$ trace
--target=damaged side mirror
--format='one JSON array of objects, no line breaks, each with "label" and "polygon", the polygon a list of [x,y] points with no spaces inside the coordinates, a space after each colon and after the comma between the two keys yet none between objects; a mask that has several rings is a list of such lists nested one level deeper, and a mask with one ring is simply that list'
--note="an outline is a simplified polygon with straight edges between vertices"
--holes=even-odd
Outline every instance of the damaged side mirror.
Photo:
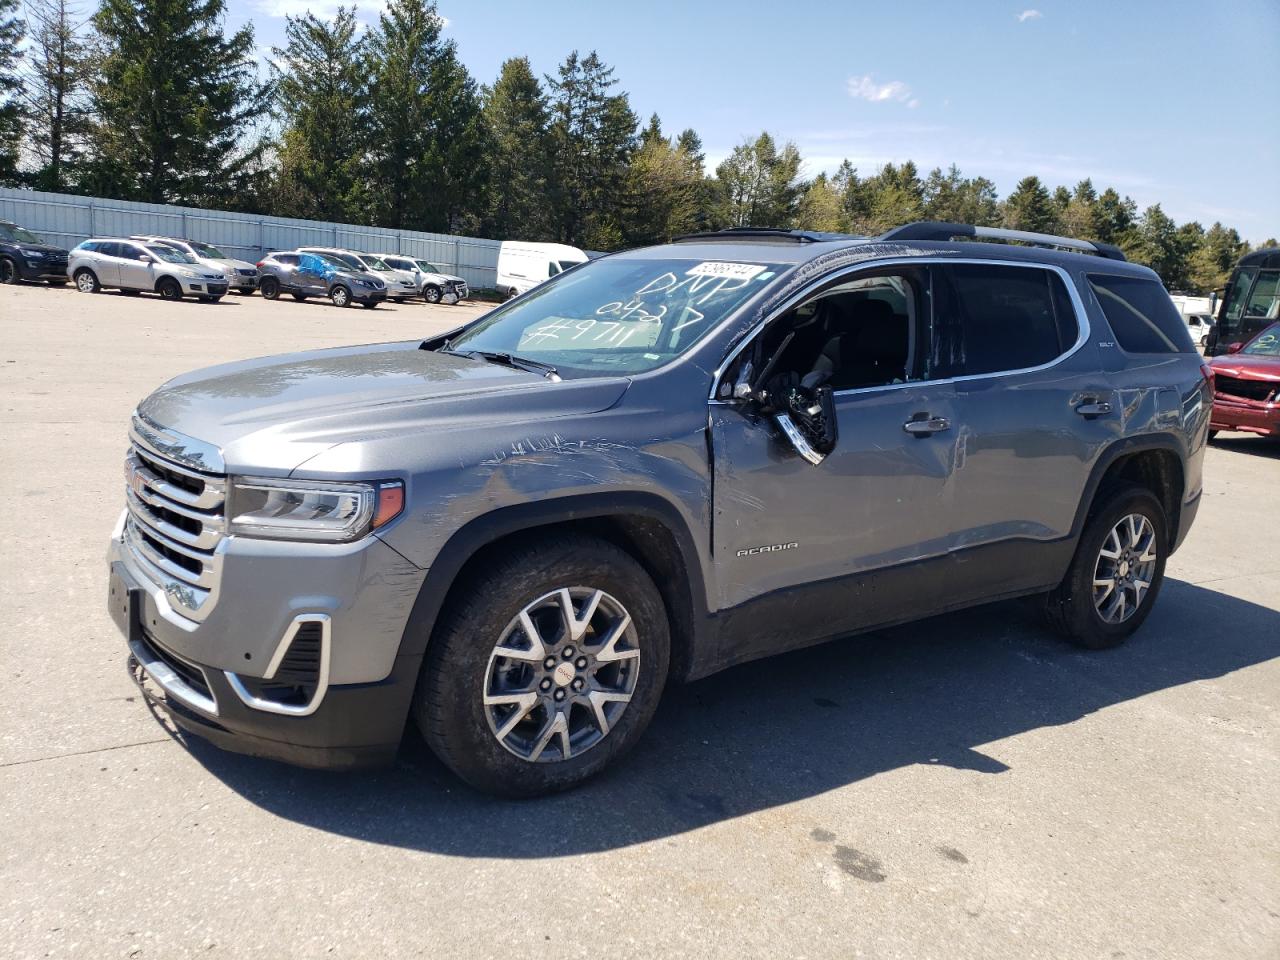
[{"label": "damaged side mirror", "polygon": [[824,385],[812,390],[799,386],[788,389],[782,399],[784,410],[775,414],[775,421],[796,452],[811,464],[817,467],[835,447],[838,437],[837,422],[832,390]]}]

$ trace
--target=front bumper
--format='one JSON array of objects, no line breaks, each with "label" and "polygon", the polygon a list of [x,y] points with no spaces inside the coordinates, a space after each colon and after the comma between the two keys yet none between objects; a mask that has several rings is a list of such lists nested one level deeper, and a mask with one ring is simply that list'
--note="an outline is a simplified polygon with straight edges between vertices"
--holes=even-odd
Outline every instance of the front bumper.
[{"label": "front bumper", "polygon": [[372,290],[356,287],[351,290],[352,299],[359,303],[379,303],[387,300],[388,296],[386,289],[378,290]]},{"label": "front bumper", "polygon": [[1243,398],[1233,398],[1229,399],[1218,393],[1215,397],[1210,420],[1210,429],[1250,432],[1266,436],[1280,436],[1280,403],[1274,402],[1251,401]]},{"label": "front bumper", "polygon": [[37,261],[18,256],[15,260],[19,277],[27,281],[48,281],[63,282],[68,281],[68,260],[65,258],[58,260],[47,258]]},{"label": "front bumper", "polygon": [[238,274],[230,278],[231,287],[232,286],[239,290],[249,290],[258,288],[259,278],[259,274],[249,275]]},{"label": "front bumper", "polygon": [[213,281],[203,278],[181,278],[184,293],[191,295],[204,296],[221,296],[227,294],[228,286],[226,280]]}]

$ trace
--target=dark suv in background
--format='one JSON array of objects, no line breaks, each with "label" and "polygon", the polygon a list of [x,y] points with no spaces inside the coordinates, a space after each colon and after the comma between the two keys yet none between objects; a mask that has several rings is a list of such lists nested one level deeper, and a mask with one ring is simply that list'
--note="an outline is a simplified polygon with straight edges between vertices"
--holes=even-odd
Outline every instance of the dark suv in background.
[{"label": "dark suv in background", "polygon": [[1160,591],[1166,561],[1187,534],[1198,509],[1213,380],[1157,275],[1101,243],[953,224],[921,223],[872,239],[776,230],[732,230],[600,258],[572,269],[441,337],[253,359],[182,375],[142,400],[131,423],[126,502],[110,548],[110,608],[126,637],[135,679],[182,727],[232,749],[318,766],[350,766],[393,758],[410,715],[433,750],[467,782],[489,791],[525,795],[566,788],[601,769],[637,742],[667,685],[785,650],[1000,599],[1036,595],[1055,628],[1089,649],[1118,645],[1145,621]]},{"label": "dark suv in background", "polygon": [[46,281],[55,286],[63,286],[69,281],[66,273],[68,258],[68,250],[47,243],[30,231],[12,222],[0,220],[0,283],[12,284],[22,281]]}]

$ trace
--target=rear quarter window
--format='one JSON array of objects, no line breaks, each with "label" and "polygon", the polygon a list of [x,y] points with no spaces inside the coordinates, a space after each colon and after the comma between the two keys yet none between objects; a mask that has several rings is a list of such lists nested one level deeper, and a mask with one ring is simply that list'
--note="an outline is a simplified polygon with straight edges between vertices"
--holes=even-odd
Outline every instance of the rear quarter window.
[{"label": "rear quarter window", "polygon": [[1120,347],[1128,353],[1195,353],[1196,349],[1185,325],[1164,288],[1159,282],[1146,278],[1091,274],[1088,278],[1093,293],[1105,316]]}]

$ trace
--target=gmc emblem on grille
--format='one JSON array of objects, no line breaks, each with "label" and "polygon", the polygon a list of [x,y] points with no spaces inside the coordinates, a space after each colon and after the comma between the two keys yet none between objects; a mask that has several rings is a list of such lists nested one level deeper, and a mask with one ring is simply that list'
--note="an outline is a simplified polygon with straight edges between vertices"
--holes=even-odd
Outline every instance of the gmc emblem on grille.
[{"label": "gmc emblem on grille", "polygon": [[794,549],[798,547],[798,542],[791,542],[766,545],[738,550],[736,556],[740,558],[742,557],[755,556],[769,553]]}]

